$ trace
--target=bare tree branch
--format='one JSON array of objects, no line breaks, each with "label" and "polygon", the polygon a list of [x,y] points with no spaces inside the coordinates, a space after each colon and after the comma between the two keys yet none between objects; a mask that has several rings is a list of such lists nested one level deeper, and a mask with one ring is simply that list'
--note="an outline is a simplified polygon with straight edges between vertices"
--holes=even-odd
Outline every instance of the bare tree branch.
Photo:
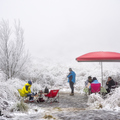
[{"label": "bare tree branch", "polygon": [[29,59],[28,54],[29,53],[25,53],[24,46],[24,32],[20,25],[20,21],[16,22],[16,20],[14,25],[15,31],[13,32],[15,37],[10,40],[11,35],[12,31],[12,30],[9,26],[9,22],[7,21],[2,20],[2,22],[0,24],[0,53],[1,54],[0,59],[0,69],[3,70],[7,77],[6,79],[8,79],[16,76],[20,74],[23,69],[25,69],[25,65],[28,59]]}]

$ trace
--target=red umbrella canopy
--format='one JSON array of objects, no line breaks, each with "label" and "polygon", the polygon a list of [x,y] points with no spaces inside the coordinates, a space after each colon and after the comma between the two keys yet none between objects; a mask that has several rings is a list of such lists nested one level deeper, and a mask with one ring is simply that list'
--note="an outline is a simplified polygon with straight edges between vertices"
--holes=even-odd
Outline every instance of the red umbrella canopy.
[{"label": "red umbrella canopy", "polygon": [[120,62],[120,53],[112,52],[92,52],[88,53],[76,58],[77,61],[80,62]]}]

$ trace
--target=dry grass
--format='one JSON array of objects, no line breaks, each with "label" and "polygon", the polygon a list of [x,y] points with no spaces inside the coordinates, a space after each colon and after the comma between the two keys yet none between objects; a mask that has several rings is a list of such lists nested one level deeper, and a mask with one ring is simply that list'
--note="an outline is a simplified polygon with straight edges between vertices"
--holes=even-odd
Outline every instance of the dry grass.
[{"label": "dry grass", "polygon": [[99,108],[103,108],[104,107],[100,104],[99,103]]},{"label": "dry grass", "polygon": [[51,115],[47,115],[45,114],[43,118],[46,119],[56,119]]},{"label": "dry grass", "polygon": [[54,107],[56,108],[52,108],[59,111],[61,111],[63,110],[59,107]]}]

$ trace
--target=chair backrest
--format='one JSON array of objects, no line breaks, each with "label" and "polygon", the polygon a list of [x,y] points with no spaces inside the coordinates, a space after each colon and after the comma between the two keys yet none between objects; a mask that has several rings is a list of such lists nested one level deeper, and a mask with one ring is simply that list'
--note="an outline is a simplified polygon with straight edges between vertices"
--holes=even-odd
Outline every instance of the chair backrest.
[{"label": "chair backrest", "polygon": [[101,84],[99,83],[91,83],[91,92],[93,93],[100,92]]},{"label": "chair backrest", "polygon": [[22,94],[22,90],[20,89],[18,89],[18,91],[21,97],[26,97],[26,95],[24,94]]},{"label": "chair backrest", "polygon": [[44,95],[50,98],[52,98],[56,97],[56,96],[59,91],[60,90],[52,90],[46,95]]}]

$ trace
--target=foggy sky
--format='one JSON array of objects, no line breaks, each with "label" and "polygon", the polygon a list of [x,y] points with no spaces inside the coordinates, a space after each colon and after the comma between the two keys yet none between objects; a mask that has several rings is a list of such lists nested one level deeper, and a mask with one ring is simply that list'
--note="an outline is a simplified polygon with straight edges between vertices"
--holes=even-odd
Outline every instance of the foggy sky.
[{"label": "foggy sky", "polygon": [[79,56],[86,53],[96,51],[109,51],[120,52],[120,0],[0,0],[0,19],[8,19],[12,23],[14,23],[14,19],[20,19],[22,26],[24,30],[25,41],[26,47],[34,57],[45,57],[47,56],[53,58],[57,57],[66,58],[70,58],[74,59]]}]

